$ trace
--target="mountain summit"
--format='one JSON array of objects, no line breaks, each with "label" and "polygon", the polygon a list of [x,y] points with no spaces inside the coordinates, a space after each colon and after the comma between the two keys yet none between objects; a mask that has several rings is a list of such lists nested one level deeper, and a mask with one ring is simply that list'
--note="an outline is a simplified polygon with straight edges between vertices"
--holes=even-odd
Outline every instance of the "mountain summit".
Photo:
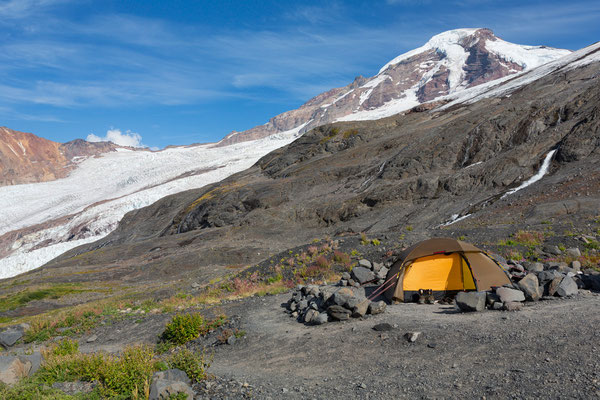
[{"label": "mountain summit", "polygon": [[337,121],[372,120],[393,115],[424,103],[439,100],[468,88],[526,71],[566,55],[571,51],[541,46],[528,46],[509,43],[495,36],[491,30],[483,28],[450,30],[434,36],[423,46],[398,56],[383,66],[377,75],[370,78],[358,77],[349,85],[327,91],[313,98],[299,108],[278,115],[265,124],[243,132],[233,132],[219,143],[223,145],[260,138],[300,127],[300,134],[317,126]]}]

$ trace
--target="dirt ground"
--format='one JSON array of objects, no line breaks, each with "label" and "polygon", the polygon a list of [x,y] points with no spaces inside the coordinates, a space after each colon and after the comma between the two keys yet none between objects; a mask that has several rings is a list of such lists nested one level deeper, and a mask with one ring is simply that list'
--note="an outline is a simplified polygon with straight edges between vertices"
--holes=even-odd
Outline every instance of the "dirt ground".
[{"label": "dirt ground", "polygon": [[[289,294],[249,299],[228,304],[226,312],[241,316],[241,325],[247,336],[234,344],[216,347],[210,372],[215,375],[215,380],[196,388],[202,398],[262,398],[319,399],[348,398],[375,399],[388,397],[436,399],[573,398],[600,398],[600,294],[584,292],[575,298],[528,303],[521,312],[486,311],[479,313],[458,313],[452,306],[407,304],[388,306],[385,313],[359,320],[326,324],[322,326],[305,326],[290,318],[280,305],[288,299]],[[377,332],[371,327],[384,321],[394,327],[390,332]],[[423,333],[415,343],[409,343],[403,334],[418,331]]]}]

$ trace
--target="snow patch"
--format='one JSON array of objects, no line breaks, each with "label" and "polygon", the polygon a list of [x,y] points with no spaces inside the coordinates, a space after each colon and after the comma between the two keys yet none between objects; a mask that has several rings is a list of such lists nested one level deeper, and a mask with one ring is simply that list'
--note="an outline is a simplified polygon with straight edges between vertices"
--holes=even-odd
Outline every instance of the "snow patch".
[{"label": "snow patch", "polygon": [[526,181],[524,182],[516,188],[510,190],[503,195],[501,199],[506,197],[519,191],[527,187],[540,180],[547,172],[550,165],[551,160],[553,156],[557,151],[556,149],[551,151],[546,155],[541,167],[537,173]]}]

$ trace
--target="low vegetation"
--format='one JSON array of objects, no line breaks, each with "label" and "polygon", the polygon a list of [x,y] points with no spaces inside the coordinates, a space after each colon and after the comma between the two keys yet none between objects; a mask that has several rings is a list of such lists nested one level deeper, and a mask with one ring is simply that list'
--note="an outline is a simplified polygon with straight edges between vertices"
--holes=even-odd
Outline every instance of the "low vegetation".
[{"label": "low vegetation", "polygon": [[226,317],[222,315],[212,320],[208,320],[198,313],[191,313],[187,314],[179,314],[174,316],[170,322],[166,324],[165,329],[161,337],[161,341],[175,345],[181,345],[204,335],[210,331],[217,328],[222,325],[227,321]]}]

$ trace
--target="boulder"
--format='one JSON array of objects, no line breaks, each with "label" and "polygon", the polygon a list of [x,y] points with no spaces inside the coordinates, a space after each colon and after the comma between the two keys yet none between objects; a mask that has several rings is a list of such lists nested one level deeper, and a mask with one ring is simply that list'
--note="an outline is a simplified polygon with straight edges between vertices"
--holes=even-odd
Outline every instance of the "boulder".
[{"label": "boulder", "polygon": [[331,305],[333,306],[329,306],[327,310],[327,314],[334,320],[344,321],[349,319],[351,314],[351,311],[341,306],[337,305]]},{"label": "boulder", "polygon": [[461,311],[466,312],[479,311],[483,311],[485,308],[487,293],[485,292],[459,292],[455,298],[455,302],[457,306]]},{"label": "boulder", "polygon": [[582,279],[585,285],[585,288],[588,289],[596,291],[600,291],[600,275],[594,274],[584,274],[586,275],[582,275]]},{"label": "boulder", "polygon": [[179,369],[175,368],[157,372],[153,375],[153,379],[159,379],[175,381],[180,381],[185,383],[191,385],[191,381],[185,372]]},{"label": "boulder", "polygon": [[522,291],[505,287],[501,287],[496,289],[496,293],[500,298],[503,303],[516,302],[521,302],[525,300],[525,296]]},{"label": "boulder", "polygon": [[533,273],[528,273],[518,284],[519,288],[524,292],[526,300],[536,301],[540,299],[543,293],[540,292],[539,283],[537,276]]},{"label": "boulder", "polygon": [[361,267],[369,269],[372,269],[372,265],[370,261],[365,259],[362,259],[358,261],[358,265]]},{"label": "boulder", "polygon": [[562,251],[555,245],[544,245],[543,247],[543,251],[546,253],[554,255],[561,255],[562,253]]},{"label": "boulder", "polygon": [[373,272],[377,273],[384,267],[383,263],[380,263],[374,262],[372,268]]},{"label": "boulder", "polygon": [[558,288],[558,287],[564,278],[565,277],[560,276],[555,278],[548,284],[548,288],[547,293],[550,297],[555,295]]},{"label": "boulder", "polygon": [[504,310],[509,311],[520,311],[522,308],[522,303],[518,302],[508,302],[504,304]]},{"label": "boulder", "polygon": [[367,313],[370,302],[369,300],[365,298],[353,307],[352,308],[352,317],[357,318],[364,317]]},{"label": "boulder", "polygon": [[385,267],[383,267],[377,272],[376,276],[380,279],[385,280],[389,271],[389,269]]},{"label": "boulder", "polygon": [[8,348],[12,346],[20,339],[24,336],[24,330],[16,326],[12,326],[14,327],[10,327],[2,332],[0,332],[0,343],[3,347]]},{"label": "boulder", "polygon": [[0,358],[0,382],[10,385],[17,383],[20,379],[29,376],[32,368],[32,363],[27,360],[21,360],[20,357],[14,356],[6,356],[2,355]]},{"label": "boulder", "polygon": [[328,316],[326,312],[322,312],[324,313],[320,313],[315,317],[313,317],[312,322],[312,323],[316,325],[320,325],[324,324],[328,322]]},{"label": "boulder", "polygon": [[579,258],[581,255],[581,251],[576,247],[572,247],[574,248],[569,248],[565,250],[566,255],[575,258]]},{"label": "boulder", "polygon": [[383,301],[378,301],[376,302],[371,302],[369,305],[368,309],[368,313],[374,315],[379,314],[384,312],[387,306],[387,304]]},{"label": "boulder", "polygon": [[580,261],[578,261],[574,260],[576,261],[572,261],[570,265],[570,268],[576,272],[579,272],[581,269],[581,265]]},{"label": "boulder", "polygon": [[375,279],[375,275],[370,269],[361,266],[353,268],[351,274],[353,279],[361,284],[361,285],[374,280]]},{"label": "boulder", "polygon": [[150,387],[150,391],[149,400],[159,400],[172,398],[179,393],[182,393],[186,394],[188,399],[194,399],[194,393],[191,387],[191,382],[187,375],[183,371],[176,369],[169,369],[171,370],[162,371],[155,373],[152,378],[152,383]]},{"label": "boulder", "polygon": [[552,281],[554,279],[558,277],[562,277],[562,276],[558,271],[554,270],[546,270],[548,271],[543,271],[537,274],[539,283],[542,284],[542,285]]},{"label": "boulder", "polygon": [[558,286],[555,293],[557,295],[560,297],[566,297],[574,295],[578,293],[578,289],[577,285],[573,279],[567,276],[568,277],[564,277]]},{"label": "boulder", "polygon": [[150,391],[149,400],[165,400],[173,398],[179,393],[183,393],[186,394],[188,399],[194,399],[194,392],[191,387],[183,382],[166,380],[157,380],[153,381],[150,387]]},{"label": "boulder", "polygon": [[304,318],[304,322],[308,324],[312,323],[314,317],[318,316],[319,314],[319,312],[313,309],[310,309],[305,313]]},{"label": "boulder", "polygon": [[511,265],[510,269],[519,272],[524,272],[525,270],[525,268],[520,264],[516,263],[512,265]]},{"label": "boulder", "polygon": [[544,267],[542,263],[538,262],[526,262],[523,264],[526,270],[530,272],[536,272],[534,273],[542,272],[544,269]]}]

